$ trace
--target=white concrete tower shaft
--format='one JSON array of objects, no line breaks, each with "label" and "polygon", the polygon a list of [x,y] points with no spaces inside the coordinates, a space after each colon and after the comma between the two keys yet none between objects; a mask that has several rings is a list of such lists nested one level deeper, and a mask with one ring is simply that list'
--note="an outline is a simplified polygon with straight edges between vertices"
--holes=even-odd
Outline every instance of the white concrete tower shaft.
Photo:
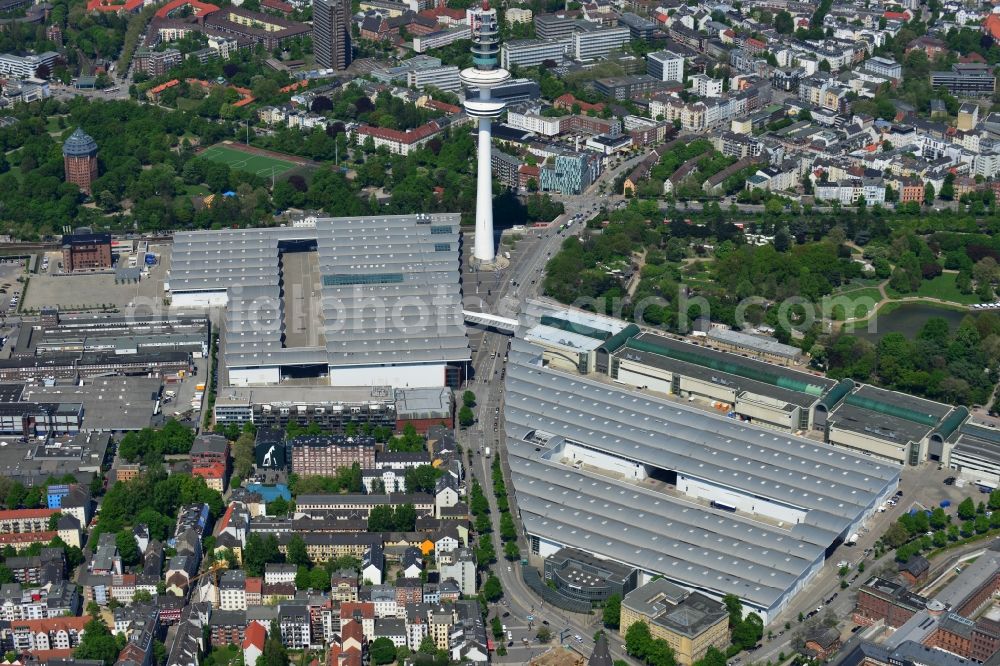
[{"label": "white concrete tower shaft", "polygon": [[491,262],[495,260],[494,232],[492,203],[492,177],[491,140],[492,118],[479,118],[478,123],[476,215],[474,257],[480,261]]}]

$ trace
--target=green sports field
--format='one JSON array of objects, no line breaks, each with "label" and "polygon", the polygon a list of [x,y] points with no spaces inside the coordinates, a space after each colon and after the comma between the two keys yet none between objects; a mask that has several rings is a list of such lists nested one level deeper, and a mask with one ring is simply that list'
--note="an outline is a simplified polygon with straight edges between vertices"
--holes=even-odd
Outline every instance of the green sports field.
[{"label": "green sports field", "polygon": [[206,149],[199,156],[205,159],[226,164],[231,168],[261,176],[270,176],[273,168],[273,175],[278,176],[299,166],[295,163],[277,158],[260,155],[250,154],[221,144],[217,144]]}]

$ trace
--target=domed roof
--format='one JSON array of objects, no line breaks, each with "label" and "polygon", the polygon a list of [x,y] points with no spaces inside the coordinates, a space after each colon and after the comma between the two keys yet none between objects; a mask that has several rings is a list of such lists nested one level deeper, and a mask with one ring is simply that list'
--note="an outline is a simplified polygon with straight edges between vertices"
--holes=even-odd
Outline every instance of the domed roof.
[{"label": "domed roof", "polygon": [[64,156],[73,157],[83,157],[95,155],[98,148],[94,139],[87,134],[82,129],[77,128],[65,142],[63,146],[63,152]]}]

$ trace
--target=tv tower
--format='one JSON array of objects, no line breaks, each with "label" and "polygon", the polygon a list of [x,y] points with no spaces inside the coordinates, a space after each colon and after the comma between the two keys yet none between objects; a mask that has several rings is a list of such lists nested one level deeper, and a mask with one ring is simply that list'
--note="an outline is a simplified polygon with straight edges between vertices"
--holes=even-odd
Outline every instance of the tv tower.
[{"label": "tv tower", "polygon": [[471,13],[472,53],[474,66],[463,70],[460,76],[466,86],[479,88],[478,98],[465,98],[464,107],[469,117],[478,119],[478,150],[475,242],[473,256],[473,261],[483,268],[495,266],[497,260],[494,243],[492,196],[491,133],[493,119],[499,117],[505,105],[504,101],[491,99],[491,89],[509,79],[510,73],[499,66],[498,59],[499,48],[497,12],[489,7],[488,0],[483,0],[482,9]]}]

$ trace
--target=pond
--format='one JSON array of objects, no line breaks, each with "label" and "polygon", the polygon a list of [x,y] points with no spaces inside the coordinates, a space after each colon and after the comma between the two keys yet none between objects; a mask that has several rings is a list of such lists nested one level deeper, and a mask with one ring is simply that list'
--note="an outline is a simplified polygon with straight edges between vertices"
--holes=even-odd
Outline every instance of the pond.
[{"label": "pond", "polygon": [[943,318],[952,329],[956,328],[968,312],[942,307],[927,303],[912,302],[902,304],[887,314],[878,314],[871,331],[864,325],[854,332],[856,336],[865,338],[874,342],[887,333],[894,332],[902,333],[910,339],[914,338],[919,330],[930,318],[935,317]]}]

